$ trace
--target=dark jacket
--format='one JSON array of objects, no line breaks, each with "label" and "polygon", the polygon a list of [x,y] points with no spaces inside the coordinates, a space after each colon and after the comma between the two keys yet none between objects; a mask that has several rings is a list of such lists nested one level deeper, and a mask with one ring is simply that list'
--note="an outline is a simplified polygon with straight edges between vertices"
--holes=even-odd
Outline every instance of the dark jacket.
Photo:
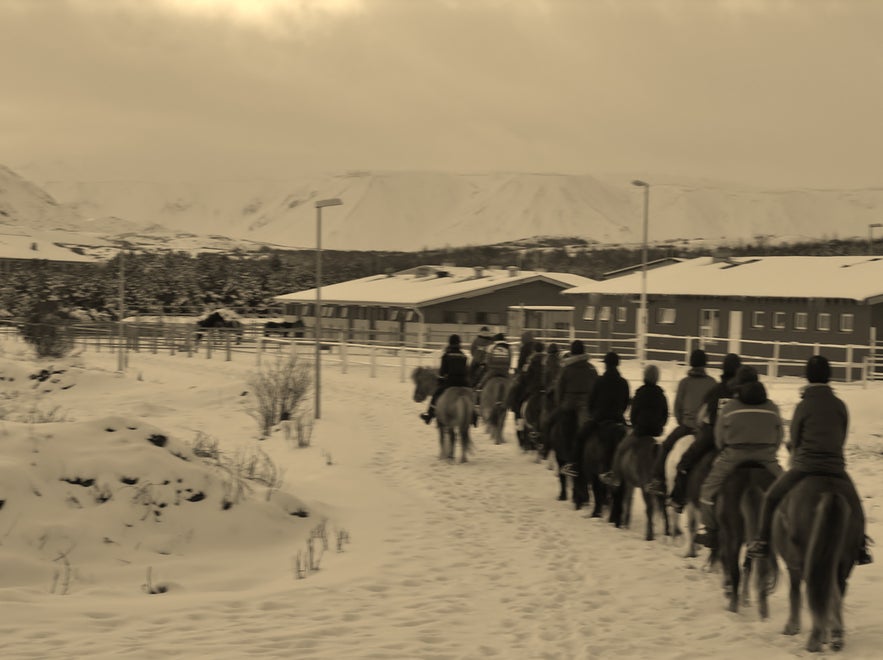
[{"label": "dark jacket", "polygon": [[543,379],[546,354],[542,352],[534,352],[528,361],[523,373],[522,380],[523,396],[526,398],[534,393],[543,389],[544,385]]},{"label": "dark jacket", "polygon": [[807,472],[839,473],[845,471],[845,461],[843,449],[846,440],[848,425],[848,412],[845,403],[835,395],[831,387],[826,384],[810,384],[804,389],[801,400],[796,407],[791,421],[789,446],[792,456],[791,465],[792,469]]},{"label": "dark jacket", "polygon": [[588,409],[589,399],[599,377],[596,369],[589,361],[588,355],[583,354],[570,356],[562,361],[560,373],[555,387],[558,404],[562,410],[571,410]]},{"label": "dark jacket", "polygon": [[599,379],[591,394],[589,402],[589,410],[592,420],[597,423],[607,421],[611,421],[621,423],[625,422],[625,412],[628,407],[630,399],[630,390],[628,382],[623,378],[616,367],[609,367]]},{"label": "dark jacket", "polygon": [[[774,450],[780,445],[783,437],[783,425],[778,406],[766,398],[765,391],[760,383],[751,383],[741,388],[739,397],[731,400],[720,410],[715,427],[715,441],[718,448],[752,448],[768,445]],[[759,396],[753,398],[755,388],[760,392]]]},{"label": "dark jacket", "polygon": [[443,355],[439,371],[439,379],[442,384],[446,386],[469,386],[467,359],[466,355],[458,348],[447,346]]},{"label": "dark jacket", "polygon": [[630,420],[635,436],[640,437],[647,436],[656,437],[662,435],[669,413],[667,399],[662,388],[656,384],[645,384],[638,388],[631,403]]},{"label": "dark jacket", "polygon": [[544,386],[548,394],[550,392],[555,388],[561,368],[560,356],[558,352],[552,352],[547,354],[544,366]]},{"label": "dark jacket", "polygon": [[713,431],[720,409],[736,396],[728,384],[732,376],[721,382],[719,382],[707,392],[698,413],[698,421],[700,426],[708,426]]},{"label": "dark jacket", "polygon": [[698,428],[699,424],[698,413],[708,392],[716,386],[716,381],[706,373],[705,369],[701,367],[694,367],[689,370],[686,376],[679,383],[676,394],[674,406],[674,413],[678,424],[694,430]]},{"label": "dark jacket", "polygon": [[486,349],[494,342],[492,335],[488,334],[478,334],[472,342],[470,346],[470,355],[472,360],[480,363],[484,361]]}]

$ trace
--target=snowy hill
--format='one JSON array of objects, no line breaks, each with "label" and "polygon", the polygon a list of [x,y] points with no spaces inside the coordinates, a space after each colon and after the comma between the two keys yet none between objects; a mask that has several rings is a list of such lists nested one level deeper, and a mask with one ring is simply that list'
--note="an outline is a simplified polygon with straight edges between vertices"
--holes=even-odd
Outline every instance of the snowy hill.
[{"label": "snowy hill", "polygon": [[[223,236],[238,240],[308,248],[315,244],[315,200],[340,197],[345,205],[323,212],[323,247],[338,249],[381,249],[409,251],[450,246],[494,244],[534,236],[576,236],[606,244],[637,244],[641,239],[642,195],[625,176],[510,173],[460,174],[417,172],[380,173],[352,172],[338,175],[317,175],[281,180],[177,182],[55,180],[42,182],[46,191],[80,216],[79,229],[98,233],[148,232],[162,241],[183,234]],[[684,240],[711,244],[752,240],[759,235],[780,240],[865,236],[868,224],[879,221],[883,190],[763,190],[716,182],[651,176],[649,239],[653,243]]]}]

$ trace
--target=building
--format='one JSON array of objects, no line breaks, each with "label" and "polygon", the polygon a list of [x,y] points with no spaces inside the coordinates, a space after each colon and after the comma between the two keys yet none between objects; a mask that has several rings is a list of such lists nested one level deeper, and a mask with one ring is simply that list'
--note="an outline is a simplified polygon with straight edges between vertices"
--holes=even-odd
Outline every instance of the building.
[{"label": "building", "polygon": [[[440,266],[422,266],[402,271],[376,275],[322,287],[322,329],[345,334],[347,339],[399,343],[443,343],[452,332],[462,333],[466,342],[483,326],[506,333],[510,339],[517,337],[525,324],[570,333],[573,316],[572,300],[561,297],[561,292],[571,287],[588,283],[590,279],[570,274],[520,270],[516,267],[496,268]],[[275,297],[284,307],[285,320],[292,321],[303,317],[308,329],[314,326],[316,290],[312,289]]]},{"label": "building", "polygon": [[[860,363],[864,356],[875,356],[874,347],[883,327],[883,257],[854,257],[766,256],[762,257],[703,257],[686,260],[670,260],[647,271],[648,357],[660,359],[685,346],[682,340],[677,342],[656,335],[692,336],[712,353],[734,352],[798,365],[814,352],[824,353],[834,361]],[[635,337],[643,274],[639,265],[568,290],[562,295],[572,301],[576,310],[574,324],[577,331],[601,337]]]}]

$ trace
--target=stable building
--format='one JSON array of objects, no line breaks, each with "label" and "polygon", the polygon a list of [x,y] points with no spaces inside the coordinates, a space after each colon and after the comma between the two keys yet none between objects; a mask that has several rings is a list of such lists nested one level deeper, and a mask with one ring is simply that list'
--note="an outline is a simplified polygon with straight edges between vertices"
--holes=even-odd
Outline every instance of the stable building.
[{"label": "stable building", "polygon": [[[400,344],[438,344],[446,342],[450,333],[460,333],[466,343],[485,325],[495,332],[504,332],[510,340],[518,337],[524,327],[546,329],[569,335],[574,315],[572,299],[562,297],[562,291],[593,281],[588,278],[571,274],[521,270],[516,267],[496,268],[425,265],[397,272],[386,273],[321,287],[321,324],[323,337],[342,333],[347,340]],[[275,297],[283,306],[286,320],[304,319],[310,335],[315,326],[316,288]]]},{"label": "stable building", "polygon": [[[732,352],[798,363],[816,351],[828,355],[832,361],[860,363],[864,356],[875,356],[875,346],[883,328],[883,257],[815,257],[811,256],[709,257],[681,260],[673,259],[647,266],[646,281],[648,320],[648,358],[672,358],[671,350],[685,346],[683,340],[671,340],[663,336],[693,337],[710,352],[721,354]],[[643,276],[640,264],[565,291],[562,296],[573,301],[575,312],[574,325],[578,333],[607,338],[636,336]]]}]

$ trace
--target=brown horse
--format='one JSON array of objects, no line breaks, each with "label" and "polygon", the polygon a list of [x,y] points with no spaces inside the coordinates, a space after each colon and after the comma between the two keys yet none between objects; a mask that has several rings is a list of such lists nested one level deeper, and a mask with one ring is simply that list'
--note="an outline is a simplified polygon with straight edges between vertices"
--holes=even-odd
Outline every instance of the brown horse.
[{"label": "brown horse", "polygon": [[613,491],[611,518],[617,527],[629,527],[631,515],[633,497],[635,489],[640,489],[644,499],[647,519],[645,537],[649,541],[654,540],[653,518],[655,510],[659,510],[663,516],[665,536],[670,536],[671,532],[665,506],[665,497],[650,493],[646,487],[652,476],[652,468],[660,447],[652,436],[635,436],[630,433],[618,446],[614,459],[614,471],[621,476],[621,485]]},{"label": "brown horse", "polygon": [[[456,438],[459,434],[462,452],[460,462],[466,462],[470,444],[469,427],[472,421],[473,401],[472,389],[465,387],[448,387],[436,401],[436,420],[439,433],[440,459],[454,460]],[[438,370],[427,367],[416,367],[410,376],[415,385],[413,400],[419,403],[431,396],[438,386]]]},{"label": "brown horse", "polygon": [[520,446],[525,451],[538,450],[537,462],[541,461],[541,455],[544,443],[542,436],[542,427],[547,414],[546,394],[541,391],[536,391],[523,402],[520,408],[520,416],[516,420],[516,425],[521,425],[517,432]]},{"label": "brown horse", "polygon": [[824,643],[829,642],[832,650],[839,651],[844,645],[842,606],[848,579],[863,542],[863,524],[860,514],[850,509],[848,494],[852,486],[847,480],[832,476],[807,476],[789,492],[776,509],[773,521],[772,546],[787,564],[790,580],[790,615],[782,633],[795,636],[800,630],[801,582],[806,581],[807,598],[813,621],[812,630],[805,648],[812,652],[820,651]]},{"label": "brown horse", "polygon": [[744,607],[748,605],[750,578],[754,567],[756,575],[756,588],[760,618],[765,619],[769,617],[768,596],[775,588],[778,578],[778,565],[774,556],[762,559],[753,559],[746,556],[740,572],[739,558],[744,544],[755,537],[758,528],[760,509],[764,493],[776,478],[769,470],[756,463],[749,462],[741,465],[727,477],[716,500],[715,510],[719,525],[719,557],[724,575],[724,590],[729,599],[728,611],[738,612],[740,580],[745,572],[741,603]]},{"label": "brown horse", "polygon": [[504,442],[503,435],[503,429],[507,414],[507,399],[510,385],[509,379],[503,376],[491,376],[484,384],[479,396],[479,407],[481,416],[485,423],[487,432],[491,435],[496,445]]},{"label": "brown horse", "polygon": [[[610,493],[606,485],[601,481],[600,476],[611,469],[614,455],[619,444],[625,436],[627,431],[625,424],[613,422],[602,422],[599,428],[594,428],[590,423],[579,429],[578,434],[585,437],[580,469],[578,475],[574,479],[574,504],[577,511],[589,502],[589,488],[591,487],[594,504],[591,517],[602,517],[603,506],[610,500]],[[608,518],[609,522],[615,522],[612,507]]]}]

